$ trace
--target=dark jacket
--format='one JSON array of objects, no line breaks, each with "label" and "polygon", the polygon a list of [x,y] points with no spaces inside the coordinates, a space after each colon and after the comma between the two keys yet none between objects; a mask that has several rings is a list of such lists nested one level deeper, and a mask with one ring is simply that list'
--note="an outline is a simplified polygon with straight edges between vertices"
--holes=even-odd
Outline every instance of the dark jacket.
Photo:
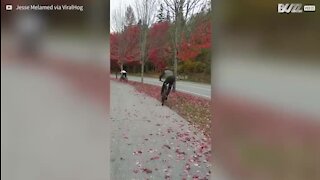
[{"label": "dark jacket", "polygon": [[159,80],[162,81],[160,80],[165,79],[165,83],[169,83],[171,84],[175,81],[175,77],[173,72],[170,70],[166,70],[160,75]]}]

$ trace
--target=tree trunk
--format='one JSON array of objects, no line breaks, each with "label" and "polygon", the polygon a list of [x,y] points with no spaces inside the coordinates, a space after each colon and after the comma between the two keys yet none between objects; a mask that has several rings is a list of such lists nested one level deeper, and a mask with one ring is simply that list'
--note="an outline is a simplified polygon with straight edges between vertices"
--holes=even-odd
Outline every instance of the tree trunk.
[{"label": "tree trunk", "polygon": [[147,52],[146,53],[147,49],[146,43],[147,41],[147,27],[144,25],[143,24],[142,31],[142,37],[141,52],[141,81],[143,84],[144,68],[146,60]]},{"label": "tree trunk", "polygon": [[[180,28],[179,30],[180,22],[180,15],[179,11],[176,11],[175,15],[176,17],[175,27],[174,38],[174,74],[177,80],[177,60],[178,62],[177,58],[178,58],[177,56],[178,52],[179,36],[178,38],[180,31],[179,33]],[[176,88],[176,80],[175,83],[173,85],[173,92],[175,92]]]},{"label": "tree trunk", "polygon": [[123,68],[123,63],[120,63],[120,69],[122,72]]},{"label": "tree trunk", "polygon": [[143,83],[144,71],[144,61],[142,61],[141,64],[141,83]]},{"label": "tree trunk", "polygon": [[[174,76],[177,77],[177,31],[178,31],[176,26],[175,31],[175,33],[174,38],[175,36],[174,45]],[[175,92],[176,88],[176,80],[173,85],[173,92]]]},{"label": "tree trunk", "polygon": [[[178,54],[180,49],[181,39],[182,26],[183,16],[183,6],[185,2],[184,0],[181,0],[178,7],[176,7],[175,17],[176,19],[175,25],[174,50],[174,74],[177,81],[178,73],[177,71],[178,67]],[[177,90],[176,89],[176,80],[173,86],[173,91]]]}]

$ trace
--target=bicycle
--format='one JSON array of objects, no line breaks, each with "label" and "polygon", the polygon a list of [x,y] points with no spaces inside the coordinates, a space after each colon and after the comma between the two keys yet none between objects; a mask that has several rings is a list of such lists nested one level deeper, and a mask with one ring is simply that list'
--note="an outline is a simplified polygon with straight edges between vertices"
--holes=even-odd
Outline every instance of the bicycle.
[{"label": "bicycle", "polygon": [[[161,97],[162,107],[164,104],[165,100],[167,100],[167,94],[169,89],[168,85],[169,87],[169,83],[165,83],[167,84],[164,84],[164,89],[161,95]],[[162,82],[165,82],[161,80],[159,80]]]},{"label": "bicycle", "polygon": [[120,77],[120,83],[121,81],[128,82],[128,79],[125,77]]},{"label": "bicycle", "polygon": [[128,81],[128,80],[127,76],[122,74],[119,79],[121,81],[129,82]]}]

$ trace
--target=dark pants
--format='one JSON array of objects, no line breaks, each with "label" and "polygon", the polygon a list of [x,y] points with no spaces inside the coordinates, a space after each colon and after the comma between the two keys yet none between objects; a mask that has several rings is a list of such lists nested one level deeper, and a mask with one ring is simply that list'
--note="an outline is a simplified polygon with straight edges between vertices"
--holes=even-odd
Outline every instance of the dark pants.
[{"label": "dark pants", "polygon": [[127,73],[122,73],[121,78],[127,78]]},{"label": "dark pants", "polygon": [[175,81],[175,77],[174,76],[171,76],[167,77],[162,86],[161,91],[161,96],[163,92],[166,85],[170,86],[168,87],[167,96],[168,96],[170,92]]}]

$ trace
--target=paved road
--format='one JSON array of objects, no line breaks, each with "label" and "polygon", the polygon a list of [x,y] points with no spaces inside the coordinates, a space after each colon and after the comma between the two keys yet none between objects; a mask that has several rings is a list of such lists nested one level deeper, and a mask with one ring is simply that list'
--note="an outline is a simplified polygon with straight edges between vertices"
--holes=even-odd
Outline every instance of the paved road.
[{"label": "paved road", "polygon": [[[211,85],[199,83],[189,82],[181,81],[177,81],[177,90],[183,92],[199,96],[207,98],[211,98]],[[143,82],[154,85],[162,86],[162,82],[158,81],[160,80],[156,78],[145,77]],[[136,76],[130,76],[129,74],[128,80],[141,82],[141,78]]]},{"label": "paved road", "polygon": [[207,159],[210,155],[210,145],[207,144],[205,137],[189,124],[185,120],[170,109],[165,106],[161,106],[160,102],[143,94],[136,92],[132,86],[113,81],[111,83],[111,114],[112,126],[111,157],[111,179],[184,179],[182,178],[191,179],[196,176],[200,179],[209,179],[209,173],[211,166]]},{"label": "paved road", "polygon": [[5,65],[1,64],[1,179],[20,180],[40,180],[44,179],[51,180],[59,179],[64,180],[76,179],[85,180],[89,179],[102,180],[108,179],[109,161],[109,149],[108,145],[110,137],[108,131],[109,127],[106,114],[105,109],[92,102],[87,101],[74,91],[69,88],[71,83],[66,82],[58,76],[55,76],[45,71],[23,65]]}]

